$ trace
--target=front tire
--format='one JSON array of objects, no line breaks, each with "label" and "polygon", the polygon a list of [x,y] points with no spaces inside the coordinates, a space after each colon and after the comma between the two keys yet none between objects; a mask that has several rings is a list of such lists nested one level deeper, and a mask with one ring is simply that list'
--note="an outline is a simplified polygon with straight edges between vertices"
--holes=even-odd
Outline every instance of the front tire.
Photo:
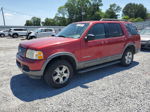
[{"label": "front tire", "polygon": [[28,39],[29,40],[36,38],[35,36],[29,36]]},{"label": "front tire", "polygon": [[130,66],[132,64],[134,56],[134,53],[132,49],[129,49],[125,50],[125,51],[122,57],[121,61],[121,65],[126,66]]},{"label": "front tire", "polygon": [[73,74],[73,69],[71,65],[68,61],[64,60],[57,60],[49,64],[45,72],[44,79],[45,81],[48,85],[53,87],[54,88],[61,88],[65,86],[71,81]]},{"label": "front tire", "polygon": [[5,37],[5,34],[0,34],[0,37]]},{"label": "front tire", "polygon": [[18,38],[18,34],[13,34],[12,37],[14,38]]}]

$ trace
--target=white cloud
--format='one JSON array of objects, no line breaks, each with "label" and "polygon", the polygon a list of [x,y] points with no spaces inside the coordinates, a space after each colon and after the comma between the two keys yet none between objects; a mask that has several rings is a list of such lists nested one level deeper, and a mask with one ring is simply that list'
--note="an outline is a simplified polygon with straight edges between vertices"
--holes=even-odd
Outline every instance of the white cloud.
[{"label": "white cloud", "polygon": [[[30,16],[22,15],[15,14],[13,13],[14,14],[10,13],[5,13],[5,17],[6,25],[24,25],[26,21],[26,20],[30,20],[32,18]],[[1,14],[0,17],[0,25],[3,25],[3,20]]]},{"label": "white cloud", "polygon": [[6,13],[3,15],[8,16],[12,16],[14,15],[10,13]]}]

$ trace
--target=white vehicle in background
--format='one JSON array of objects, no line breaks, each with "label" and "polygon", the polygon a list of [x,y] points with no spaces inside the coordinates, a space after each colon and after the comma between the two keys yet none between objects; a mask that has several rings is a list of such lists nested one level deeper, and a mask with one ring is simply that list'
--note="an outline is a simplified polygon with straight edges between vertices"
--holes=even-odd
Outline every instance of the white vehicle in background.
[{"label": "white vehicle in background", "polygon": [[148,27],[142,30],[141,31],[140,33],[141,37],[141,47],[143,48],[150,49],[150,27]]},{"label": "white vehicle in background", "polygon": [[0,37],[3,37],[8,36],[9,30],[4,30],[0,31]]},{"label": "white vehicle in background", "polygon": [[27,39],[31,39],[35,38],[46,37],[52,36],[56,34],[54,28],[39,28],[29,34],[27,37]]},{"label": "white vehicle in background", "polygon": [[27,29],[23,28],[10,28],[9,32],[9,36],[14,37],[12,38],[16,38],[20,36],[27,36],[28,32]]}]

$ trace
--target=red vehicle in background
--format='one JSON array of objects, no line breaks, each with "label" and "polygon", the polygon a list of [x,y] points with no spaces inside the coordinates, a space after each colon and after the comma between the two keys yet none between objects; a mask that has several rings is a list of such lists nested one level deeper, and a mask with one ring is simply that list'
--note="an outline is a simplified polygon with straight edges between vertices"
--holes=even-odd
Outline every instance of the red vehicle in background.
[{"label": "red vehicle in background", "polygon": [[140,36],[137,31],[135,27],[130,22],[120,21],[84,21],[82,22],[78,22],[70,24],[54,37],[50,38],[43,38],[27,41],[20,43],[18,50],[16,61],[17,65],[21,69],[23,73],[28,75],[32,78],[39,78],[43,77],[47,84],[55,88],[60,88],[66,86],[70,81],[75,72],[83,73],[100,68],[119,63],[124,66],[128,66],[132,64],[133,60],[134,54],[140,51],[141,46],[140,41]]}]

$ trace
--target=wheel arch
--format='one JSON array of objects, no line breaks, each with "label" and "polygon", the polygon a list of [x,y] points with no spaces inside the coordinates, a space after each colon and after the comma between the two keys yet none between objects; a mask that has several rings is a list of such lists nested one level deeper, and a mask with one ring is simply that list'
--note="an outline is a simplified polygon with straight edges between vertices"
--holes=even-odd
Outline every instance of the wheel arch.
[{"label": "wheel arch", "polygon": [[2,35],[6,36],[5,35],[4,33],[0,33],[0,37]]},{"label": "wheel arch", "polygon": [[14,33],[11,35],[16,35],[14,34],[19,35],[18,33]]},{"label": "wheel arch", "polygon": [[132,49],[134,54],[136,53],[136,47],[134,43],[130,43],[126,45],[124,49],[123,53],[128,49]]},{"label": "wheel arch", "polygon": [[44,76],[45,71],[49,64],[55,61],[56,60],[60,60],[58,59],[62,60],[65,60],[69,62],[73,67],[74,70],[76,70],[78,65],[77,64],[77,60],[75,56],[71,53],[67,52],[59,52],[61,53],[56,53],[48,57],[42,68],[43,74]]}]

